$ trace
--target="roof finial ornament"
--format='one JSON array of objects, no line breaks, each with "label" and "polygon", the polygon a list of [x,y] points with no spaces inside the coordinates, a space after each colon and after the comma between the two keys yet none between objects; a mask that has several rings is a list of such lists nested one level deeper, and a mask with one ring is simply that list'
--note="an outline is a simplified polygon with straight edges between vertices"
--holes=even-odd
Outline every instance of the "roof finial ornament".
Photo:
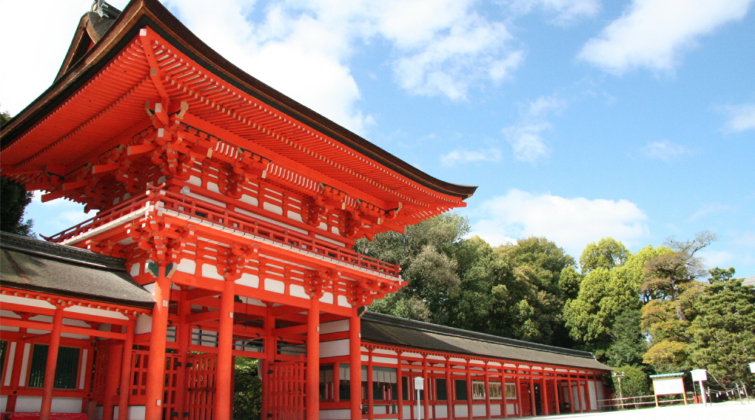
[{"label": "roof finial ornament", "polygon": [[93,5],[92,3],[91,11],[97,13],[101,17],[107,19],[115,19],[120,15],[121,11],[112,6],[106,2],[102,0],[94,0]]}]

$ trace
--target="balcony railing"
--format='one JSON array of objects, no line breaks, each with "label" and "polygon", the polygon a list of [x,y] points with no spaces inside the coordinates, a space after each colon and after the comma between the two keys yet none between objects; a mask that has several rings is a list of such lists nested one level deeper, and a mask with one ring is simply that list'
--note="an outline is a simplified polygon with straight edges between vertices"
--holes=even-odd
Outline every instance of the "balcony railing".
[{"label": "balcony railing", "polygon": [[46,239],[55,242],[63,242],[77,237],[93,230],[134,214],[153,205],[157,211],[170,211],[178,213],[177,217],[184,219],[208,222],[218,226],[249,234],[297,249],[389,276],[399,278],[400,265],[391,264],[363,255],[341,246],[280,225],[255,218],[196,198],[159,189],[151,189],[144,194],[128,200],[100,213],[96,216]]}]

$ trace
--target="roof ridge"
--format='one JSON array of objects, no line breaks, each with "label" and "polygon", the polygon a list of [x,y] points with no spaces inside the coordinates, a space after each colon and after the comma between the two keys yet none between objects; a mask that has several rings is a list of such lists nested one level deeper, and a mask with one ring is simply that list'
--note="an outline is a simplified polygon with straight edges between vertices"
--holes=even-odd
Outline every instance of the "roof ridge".
[{"label": "roof ridge", "polygon": [[409,328],[422,331],[436,333],[498,344],[503,344],[526,349],[537,350],[577,357],[594,359],[594,355],[591,352],[525,341],[483,333],[421,321],[408,319],[395,316],[368,311],[361,317],[374,322]]},{"label": "roof ridge", "polygon": [[21,252],[39,255],[68,262],[99,268],[126,272],[125,260],[100,254],[87,250],[71,246],[43,241],[35,238],[14,234],[7,232],[0,232],[0,248],[15,250]]}]

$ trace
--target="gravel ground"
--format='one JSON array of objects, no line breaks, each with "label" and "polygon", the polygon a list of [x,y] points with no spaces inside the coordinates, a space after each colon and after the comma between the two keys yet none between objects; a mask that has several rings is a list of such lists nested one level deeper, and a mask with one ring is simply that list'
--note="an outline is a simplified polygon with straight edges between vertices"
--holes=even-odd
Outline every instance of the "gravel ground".
[{"label": "gravel ground", "polygon": [[548,419],[578,419],[603,420],[626,420],[630,419],[653,420],[714,420],[718,419],[733,420],[755,420],[755,399],[750,399],[749,403],[745,401],[733,401],[721,403],[709,404],[705,407],[701,404],[695,404],[642,409],[599,413],[573,414],[537,417]]}]

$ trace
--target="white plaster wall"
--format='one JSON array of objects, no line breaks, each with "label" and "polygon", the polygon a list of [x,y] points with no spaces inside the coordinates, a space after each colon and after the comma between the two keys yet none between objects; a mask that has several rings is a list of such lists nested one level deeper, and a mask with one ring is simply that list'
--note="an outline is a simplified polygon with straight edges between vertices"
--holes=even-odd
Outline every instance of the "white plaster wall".
[{"label": "white plaster wall", "polygon": [[321,342],[319,348],[320,354],[320,358],[332,357],[349,355],[349,344],[350,340],[344,339],[345,340],[340,340]]},{"label": "white plaster wall", "polygon": [[468,408],[466,404],[462,405],[458,404],[454,406],[454,417],[457,418],[463,417],[467,417],[468,413]]},{"label": "white plaster wall", "polygon": [[141,314],[137,316],[134,332],[135,330],[135,334],[140,334],[147,333],[151,332],[151,327],[152,321],[151,316]]},{"label": "white plaster wall", "polygon": [[[6,366],[5,371],[5,377],[2,383],[6,387],[11,385],[12,373],[12,367],[14,363],[16,350],[17,342],[12,342],[7,350],[8,352],[8,357]],[[0,413],[4,411],[4,409],[0,409]]]},{"label": "white plaster wall", "polygon": [[[320,414],[319,418],[322,420],[345,420],[350,419],[350,410],[320,410]],[[131,420],[141,420],[139,419],[135,419],[131,418]]]},{"label": "white plaster wall", "polygon": [[439,405],[435,405],[435,412],[436,418],[447,418],[448,411],[447,409],[447,405],[445,404],[437,404]]},{"label": "white plaster wall", "polygon": [[403,418],[406,419],[410,419],[411,417],[411,413],[412,407],[407,405],[404,405],[403,408]]},{"label": "white plaster wall", "polygon": [[265,279],[264,286],[265,290],[281,294],[285,293],[285,283],[282,281],[274,280],[269,278]]},{"label": "white plaster wall", "polygon": [[48,302],[44,300],[34,299],[16,296],[6,295],[0,295],[0,302],[4,302],[30,306],[45,308],[50,309],[55,309],[56,307]]},{"label": "white plaster wall", "polygon": [[473,415],[476,417],[481,416],[485,416],[486,414],[486,406],[483,404],[474,404],[473,407]]},{"label": "white plaster wall", "polygon": [[129,420],[145,420],[146,416],[146,406],[129,406],[128,417]]},{"label": "white plaster wall", "polygon": [[589,406],[594,411],[597,407],[597,395],[596,382],[594,381],[588,381],[588,386],[590,402]]},{"label": "white plaster wall", "polygon": [[491,416],[500,416],[501,414],[501,407],[497,402],[491,401]]},{"label": "white plaster wall", "polygon": [[516,404],[508,404],[506,405],[507,409],[507,415],[510,416],[515,415],[516,413],[516,408],[517,408]]},{"label": "white plaster wall", "polygon": [[320,334],[329,334],[338,332],[342,332],[349,331],[349,320],[341,320],[338,321],[323,323],[320,326]]},{"label": "white plaster wall", "polygon": [[[52,399],[52,407],[50,411],[60,413],[80,413],[81,411],[82,398],[65,398],[57,397]],[[16,404],[16,412],[39,412],[41,408],[41,397],[31,396],[18,396]]]},{"label": "white plaster wall", "polygon": [[379,363],[394,364],[394,365],[398,364],[398,359],[394,358],[378,357],[376,357],[373,355],[372,359],[374,363]]},{"label": "white plaster wall", "polygon": [[0,412],[5,412],[5,410],[7,402],[7,396],[3,395],[1,396],[0,397]]},{"label": "white plaster wall", "polygon": [[109,318],[124,320],[129,319],[123,313],[119,312],[102,309],[93,308],[77,305],[66,308],[64,311],[68,312],[86,314]]}]

